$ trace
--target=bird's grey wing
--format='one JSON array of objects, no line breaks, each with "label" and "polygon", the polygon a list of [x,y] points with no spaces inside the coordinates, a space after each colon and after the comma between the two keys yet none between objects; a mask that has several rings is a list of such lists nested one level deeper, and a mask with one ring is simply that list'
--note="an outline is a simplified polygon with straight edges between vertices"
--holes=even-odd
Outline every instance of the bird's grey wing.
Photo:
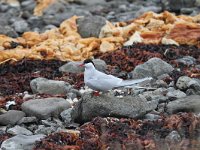
[{"label": "bird's grey wing", "polygon": [[114,80],[111,78],[102,78],[100,79],[90,79],[86,81],[88,82],[84,83],[89,87],[94,90],[103,91],[107,91],[112,89],[118,85],[120,81],[118,79],[117,82],[115,78]]}]

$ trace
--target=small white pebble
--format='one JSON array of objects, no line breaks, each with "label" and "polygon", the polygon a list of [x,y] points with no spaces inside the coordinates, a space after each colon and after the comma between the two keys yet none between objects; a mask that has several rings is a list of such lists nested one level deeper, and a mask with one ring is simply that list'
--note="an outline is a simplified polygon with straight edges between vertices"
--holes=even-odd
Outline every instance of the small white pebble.
[{"label": "small white pebble", "polygon": [[14,101],[7,101],[6,106],[5,104],[7,111],[9,108],[9,106],[14,105],[16,105],[16,102]]},{"label": "small white pebble", "polygon": [[66,100],[71,104],[73,104],[74,103],[71,98],[67,99]]},{"label": "small white pebble", "polygon": [[74,97],[73,102],[78,102],[78,100],[79,99],[75,98]]},{"label": "small white pebble", "polygon": [[86,86],[85,87],[80,89],[79,92],[82,94],[86,92],[89,92],[94,91]]},{"label": "small white pebble", "polygon": [[23,100],[25,100],[32,99],[36,97],[35,95],[25,94],[23,98]]},{"label": "small white pebble", "polygon": [[123,98],[123,95],[120,95],[118,96],[115,97],[122,98]]}]

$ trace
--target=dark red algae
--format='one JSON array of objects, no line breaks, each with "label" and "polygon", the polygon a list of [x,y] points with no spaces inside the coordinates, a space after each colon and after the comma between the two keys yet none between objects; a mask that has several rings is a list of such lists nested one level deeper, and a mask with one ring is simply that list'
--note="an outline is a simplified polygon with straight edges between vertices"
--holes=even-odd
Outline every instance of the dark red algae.
[{"label": "dark red algae", "polygon": [[103,54],[99,54],[95,56],[95,57],[103,59],[108,65],[120,67],[118,69],[128,72],[132,71],[136,66],[145,62],[154,57],[158,57],[174,66],[176,68],[180,68],[183,73],[184,74],[193,77],[200,78],[200,69],[196,68],[192,65],[190,66],[186,66],[182,64],[176,62],[175,60],[183,57],[184,56],[191,56],[193,57],[198,61],[195,63],[200,64],[200,50],[198,47],[192,46],[182,45],[178,46],[172,45],[165,45],[145,44],[134,44],[130,46],[128,46],[122,47],[122,48],[112,52],[108,52]]},{"label": "dark red algae", "polygon": [[[200,126],[200,122],[199,118],[192,113],[180,113],[169,116],[163,116],[159,119],[155,121],[141,120],[128,119],[122,118],[123,119],[109,118],[103,118],[99,117],[95,118],[90,122],[86,123],[79,128],[80,132],[80,136],[75,136],[74,134],[66,133],[57,133],[50,135],[41,141],[36,143],[35,150],[42,150],[46,149],[51,150],[63,150],[67,145],[73,149],[90,150],[104,150],[108,149],[113,150],[119,149],[120,150],[133,150],[137,149],[142,150],[159,150],[167,148],[168,144],[165,140],[168,134],[175,130],[181,135],[181,140],[174,144],[173,146],[176,146],[176,148],[190,148],[189,142],[197,143],[193,145],[200,145],[200,141],[197,140],[193,137],[198,137]],[[193,139],[190,141],[186,140],[188,139]],[[164,141],[162,146],[161,141]],[[173,143],[173,139],[171,142]]]},{"label": "dark red algae", "polygon": [[9,63],[9,62],[0,65],[0,96],[11,95],[15,94],[16,93],[21,93],[27,90],[30,94],[32,92],[30,86],[30,81],[38,77],[45,77],[43,78],[62,80],[69,82],[71,84],[77,84],[77,87],[81,86],[82,81],[83,77],[82,75],[78,74],[63,73],[59,71],[59,67],[63,65],[68,62],[64,62],[57,60],[26,60],[26,59],[13,63]]},{"label": "dark red algae", "polygon": [[0,133],[0,144],[1,146],[2,142],[12,137],[12,135],[5,133]]},{"label": "dark red algae", "polygon": [[61,132],[59,133],[54,133],[43,139],[42,141],[36,142],[35,147],[33,150],[80,150],[80,148],[77,144],[76,146],[76,142],[78,139],[79,138],[78,135],[70,133],[65,132]]}]

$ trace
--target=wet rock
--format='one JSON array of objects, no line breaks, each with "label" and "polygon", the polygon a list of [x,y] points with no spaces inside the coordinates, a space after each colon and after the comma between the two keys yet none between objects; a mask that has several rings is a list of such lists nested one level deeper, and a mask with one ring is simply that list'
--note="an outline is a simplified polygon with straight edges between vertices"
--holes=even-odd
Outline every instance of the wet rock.
[{"label": "wet rock", "polygon": [[9,111],[1,115],[0,116],[0,125],[10,125],[8,124],[14,125],[15,124],[21,119],[25,116],[25,113],[21,111],[13,110],[9,110]]},{"label": "wet rock", "polygon": [[167,96],[159,95],[152,95],[150,96],[151,100],[158,100],[159,103],[163,103],[167,102],[168,98]]},{"label": "wet rock", "polygon": [[193,13],[194,9],[195,8],[181,8],[180,12],[181,10],[181,14],[185,14],[189,15]]},{"label": "wet rock", "polygon": [[[130,20],[134,18],[136,18],[136,11],[131,11],[129,12],[119,13],[115,15],[117,19],[117,21],[125,21]],[[108,19],[110,19],[109,17]],[[108,17],[108,16],[107,15],[107,17]]]},{"label": "wet rock", "polygon": [[192,89],[187,89],[186,94],[187,95],[196,95],[196,92]]},{"label": "wet rock", "polygon": [[15,21],[13,24],[13,28],[14,28],[16,32],[21,33],[23,33],[29,30],[29,28],[28,23],[24,20],[18,20],[20,21]]},{"label": "wet rock", "polygon": [[27,11],[32,12],[36,5],[36,1],[34,0],[26,0],[21,2],[21,6],[24,11]]},{"label": "wet rock", "polygon": [[0,26],[0,34],[3,34],[8,36],[11,37],[15,38],[19,36],[18,35],[16,31],[12,28],[9,26]]},{"label": "wet rock", "polygon": [[34,144],[36,141],[40,141],[41,139],[45,137],[45,135],[40,134],[38,135],[33,135],[29,136],[25,135],[18,135],[13,137],[6,140],[2,143],[1,148],[3,150],[32,150],[34,146]]},{"label": "wet rock", "polygon": [[60,1],[57,1],[53,3],[54,4],[49,5],[47,9],[45,9],[43,13],[45,14],[43,15],[54,15],[61,12],[64,12],[66,8],[65,9],[65,4]]},{"label": "wet rock", "polygon": [[194,7],[196,0],[179,0],[173,1],[175,0],[169,0],[169,7],[171,11],[179,13],[181,8],[185,8]]},{"label": "wet rock", "polygon": [[0,135],[2,135],[6,133],[7,127],[8,126],[0,126]]},{"label": "wet rock", "polygon": [[192,96],[188,96],[184,98],[178,99],[174,101],[169,102],[167,106],[167,112],[171,114],[173,113],[182,112],[198,112],[199,114],[200,110],[200,96],[198,95],[190,95]]},{"label": "wet rock", "polygon": [[194,90],[195,94],[196,94],[200,95],[200,80],[198,79],[192,79],[188,84],[187,86],[192,89]]},{"label": "wet rock", "polygon": [[17,122],[17,124],[24,124],[35,123],[39,120],[35,117],[23,117],[22,119]]},{"label": "wet rock", "polygon": [[[68,62],[68,63],[64,65],[59,68],[59,71],[63,72],[74,73],[80,73],[84,71],[84,68],[79,66],[79,65],[83,63],[81,62]],[[105,61],[104,61],[100,59],[94,59],[93,61],[95,65],[95,68],[100,71],[103,72],[105,71],[107,67],[106,68],[106,64]]]},{"label": "wet rock", "polygon": [[61,23],[65,20],[75,15],[80,16],[91,16],[90,12],[89,12],[85,10],[78,10],[78,8],[75,10],[69,8],[68,10],[67,8],[67,12],[65,9],[65,12],[61,13],[56,13],[55,15],[49,14],[45,15],[42,17],[46,25],[50,25],[49,24],[57,26],[57,27],[60,26]]},{"label": "wet rock", "polygon": [[195,6],[199,7],[200,5],[200,0],[196,0]]},{"label": "wet rock", "polygon": [[57,129],[57,128],[52,126],[50,127],[46,127],[43,125],[39,125],[37,131],[36,129],[34,133],[37,134],[41,134],[48,135],[56,131]]},{"label": "wet rock", "polygon": [[63,81],[49,80],[45,78],[35,78],[37,79],[33,79],[30,83],[31,88],[33,92],[33,93],[48,94],[53,94],[51,95],[60,94],[65,94],[70,91],[71,87],[72,86],[68,83]]},{"label": "wet rock", "polygon": [[50,30],[56,28],[56,26],[52,25],[46,25],[44,28],[44,33],[46,30]]},{"label": "wet rock", "polygon": [[[5,26],[9,24],[8,19],[9,19],[7,15],[3,14],[0,13],[0,26]],[[0,6],[1,6],[1,5],[0,4]]]},{"label": "wet rock", "polygon": [[1,3],[0,6],[0,12],[5,12],[9,9],[9,5],[5,4],[6,3]]},{"label": "wet rock", "polygon": [[168,99],[169,98],[163,95],[166,95],[167,91],[167,89],[163,88],[159,88],[154,91],[147,91],[141,94],[143,96],[149,101],[158,101],[160,103],[166,102]]},{"label": "wet rock", "polygon": [[85,38],[92,37],[99,37],[99,34],[101,29],[106,23],[106,19],[100,16],[91,16],[87,17],[83,17],[78,19],[77,22],[78,28],[78,32],[81,36],[81,37]]},{"label": "wet rock", "polygon": [[45,120],[41,120],[41,124],[47,126],[59,126],[57,127],[62,126],[62,123],[60,119],[56,118],[49,118]]},{"label": "wet rock", "polygon": [[95,65],[95,68],[98,70],[102,72],[106,71],[107,65],[104,60],[98,59],[94,59],[93,61]]},{"label": "wet rock", "polygon": [[144,119],[146,119],[150,121],[154,121],[160,119],[161,117],[161,116],[154,114],[149,114],[151,113],[147,114],[144,116]]},{"label": "wet rock", "polygon": [[183,92],[179,90],[177,90],[173,89],[175,90],[170,90],[166,95],[166,96],[174,98],[182,98],[186,97],[186,94]]},{"label": "wet rock", "polygon": [[176,62],[183,65],[188,66],[196,64],[196,59],[193,57],[189,56],[185,56],[185,57],[175,60]]},{"label": "wet rock", "polygon": [[165,140],[169,143],[177,143],[181,141],[181,137],[177,131],[173,131],[168,135],[166,136]]},{"label": "wet rock", "polygon": [[145,13],[145,12],[152,11],[156,13],[162,12],[161,11],[161,7],[155,6],[149,6],[147,7],[141,7],[140,10],[139,10],[135,13],[135,17],[138,17]]},{"label": "wet rock", "polygon": [[143,64],[139,65],[135,67],[134,71],[132,71],[132,74],[134,78],[152,77],[154,77],[155,78],[163,74],[167,74],[173,71],[175,69],[172,66],[159,58],[152,58]]},{"label": "wet rock", "polygon": [[28,22],[30,27],[32,28],[36,28],[36,27],[40,28],[44,27],[44,23],[45,25],[43,18],[42,17],[34,16],[30,16],[32,17],[28,18],[27,22]]},{"label": "wet rock", "polygon": [[72,113],[72,108],[68,108],[70,109],[64,110],[63,113],[62,111],[60,115],[63,121],[67,124],[71,123],[72,122],[71,111]]},{"label": "wet rock", "polygon": [[76,62],[70,61],[72,62],[69,62],[59,68],[59,71],[63,72],[72,73],[80,73],[84,71],[84,68],[79,66],[79,65],[83,63],[81,62]]},{"label": "wet rock", "polygon": [[32,135],[33,133],[25,128],[23,127],[21,127],[17,125],[16,126],[7,130],[7,134],[8,133],[12,135],[20,135],[18,134],[25,135]]},{"label": "wet rock", "polygon": [[182,77],[178,77],[180,78],[178,79],[176,84],[177,88],[179,88],[181,90],[186,90],[188,87],[189,82],[193,80],[189,77],[185,76],[180,76]]},{"label": "wet rock", "polygon": [[5,2],[9,5],[13,7],[19,7],[20,6],[20,2],[17,0],[6,0]]},{"label": "wet rock", "polygon": [[71,107],[70,103],[65,100],[66,99],[60,98],[45,98],[43,99],[35,99],[24,102],[21,107],[22,107],[22,109],[27,115],[31,116],[35,116],[40,119],[46,119],[50,117],[58,117],[60,113],[66,109],[70,108]]},{"label": "wet rock", "polygon": [[[160,88],[164,87],[162,88],[167,88],[168,86],[168,85],[165,81],[161,80],[156,80],[155,85],[156,87]],[[160,77],[159,75],[158,79]]]},{"label": "wet rock", "polygon": [[105,4],[107,2],[104,0],[90,0],[92,1],[84,0],[78,0],[79,2],[85,5],[92,5],[101,4]]},{"label": "wet rock", "polygon": [[74,107],[71,114],[74,121],[78,123],[86,122],[92,120],[92,118],[99,116],[104,117],[122,117],[135,118],[140,117],[153,110],[157,107],[157,102],[151,101],[152,102],[147,102],[145,98],[127,96],[122,98],[115,97],[111,95],[105,95],[103,94],[97,97],[93,96],[89,95],[91,94],[85,93],[82,98]]},{"label": "wet rock", "polygon": [[[50,24],[58,27],[60,24],[64,19],[60,19],[60,15],[44,15],[43,18],[45,25],[46,25]],[[66,17],[62,17],[64,18],[68,18],[68,14]]]}]

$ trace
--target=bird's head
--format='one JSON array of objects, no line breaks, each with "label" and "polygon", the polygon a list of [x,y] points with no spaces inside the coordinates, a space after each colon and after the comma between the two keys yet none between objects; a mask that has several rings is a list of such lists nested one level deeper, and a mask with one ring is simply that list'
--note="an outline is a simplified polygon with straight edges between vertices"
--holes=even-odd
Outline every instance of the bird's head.
[{"label": "bird's head", "polygon": [[95,67],[94,62],[90,59],[85,59],[87,60],[83,60],[85,61],[81,64],[79,66],[87,68],[94,68]]}]

